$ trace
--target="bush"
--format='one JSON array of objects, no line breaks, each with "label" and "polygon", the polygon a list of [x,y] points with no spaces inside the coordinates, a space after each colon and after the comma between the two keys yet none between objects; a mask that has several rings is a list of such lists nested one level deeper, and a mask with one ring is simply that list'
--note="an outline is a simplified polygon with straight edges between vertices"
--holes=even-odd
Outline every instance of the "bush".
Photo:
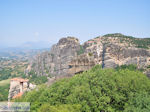
[{"label": "bush", "polygon": [[84,53],[84,50],[83,46],[80,45],[80,49],[81,50],[77,51],[78,56],[79,55]]},{"label": "bush", "polygon": [[88,53],[89,56],[93,56],[93,53]]},{"label": "bush", "polygon": [[31,79],[30,77],[30,82],[37,84],[37,85],[42,84],[47,82],[48,80],[46,76],[42,76],[32,75]]},{"label": "bush", "polygon": [[123,69],[121,70],[128,69],[132,71],[137,70],[137,66],[132,64],[130,65],[124,65],[118,66],[117,65],[116,70],[120,70]]}]

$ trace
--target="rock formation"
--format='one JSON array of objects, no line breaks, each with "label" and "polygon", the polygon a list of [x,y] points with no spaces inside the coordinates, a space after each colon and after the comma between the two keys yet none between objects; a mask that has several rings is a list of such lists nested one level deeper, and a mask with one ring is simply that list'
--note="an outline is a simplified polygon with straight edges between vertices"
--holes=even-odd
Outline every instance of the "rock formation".
[{"label": "rock formation", "polygon": [[[35,60],[33,61],[32,65],[28,65],[31,66],[32,70],[28,70],[31,71],[33,70],[35,73],[36,74],[41,76],[42,75],[46,75],[48,76],[50,74],[53,76],[61,74],[66,74],[68,69],[69,69],[68,63],[77,55],[77,52],[80,48],[80,44],[78,39],[73,37],[67,37],[69,38],[64,38],[60,39],[58,43],[52,46],[51,50],[49,51],[51,52],[45,52],[37,56]],[[34,72],[30,73],[28,72],[29,75],[33,73]]]},{"label": "rock formation", "polygon": [[27,75],[31,75],[33,74],[40,75],[44,75],[52,77],[54,76],[74,74],[79,73],[83,71],[85,71],[97,64],[101,64],[103,68],[114,68],[118,66],[126,64],[126,65],[133,64],[137,65],[139,69],[141,68],[147,70],[144,72],[149,74],[149,73],[147,69],[150,64],[150,40],[148,39],[133,38],[133,37],[120,34],[116,33],[117,34],[110,34],[95,38],[88,41],[81,45],[80,44],[78,39],[73,37],[69,37],[60,39],[58,43],[52,46],[51,50],[38,55],[31,64],[31,65],[28,66]]},{"label": "rock formation", "polygon": [[95,65],[96,65],[95,61],[94,60],[94,56],[93,56],[89,54],[82,54],[78,56],[77,56],[73,59],[71,61],[68,65],[69,66],[68,73],[69,74],[76,74],[84,71],[89,69]]}]

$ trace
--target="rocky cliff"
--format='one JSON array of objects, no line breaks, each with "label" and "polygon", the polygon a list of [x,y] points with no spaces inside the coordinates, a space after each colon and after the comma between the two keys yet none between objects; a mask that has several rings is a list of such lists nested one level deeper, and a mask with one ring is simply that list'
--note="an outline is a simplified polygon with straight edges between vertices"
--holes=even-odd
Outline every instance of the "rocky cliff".
[{"label": "rocky cliff", "polygon": [[51,50],[49,52],[45,52],[41,54],[37,55],[33,62],[29,65],[27,71],[26,69],[26,73],[29,75],[32,75],[34,73],[41,76],[42,75],[49,75],[54,76],[62,74],[63,75],[67,74],[67,72],[69,68],[68,64],[75,56],[76,58],[77,52],[80,48],[80,44],[78,39],[73,37],[66,37],[68,38],[64,38],[60,39],[58,43],[52,46]]},{"label": "rocky cliff", "polygon": [[125,65],[133,64],[137,65],[139,69],[144,69],[146,73],[150,73],[148,67],[149,69],[150,63],[150,39],[148,38],[140,39],[142,38],[135,38],[130,36],[126,36],[118,33],[114,34],[110,34],[102,36],[97,37],[86,42],[82,45],[80,45],[78,38],[70,37],[60,39],[58,43],[57,44],[52,46],[51,50],[48,52],[43,53],[37,56],[31,64],[32,65],[29,65],[27,70],[26,70],[28,75],[32,75],[34,73],[38,75],[49,75],[53,76],[71,74],[75,74],[87,70],[93,66],[97,64],[101,64],[103,68],[114,68],[118,66],[118,65],[122,65],[127,64]]}]

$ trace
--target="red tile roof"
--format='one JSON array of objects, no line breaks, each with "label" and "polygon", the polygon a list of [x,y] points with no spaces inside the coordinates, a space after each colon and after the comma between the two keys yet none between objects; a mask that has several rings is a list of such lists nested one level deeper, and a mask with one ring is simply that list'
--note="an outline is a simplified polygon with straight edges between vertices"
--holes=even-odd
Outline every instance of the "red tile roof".
[{"label": "red tile roof", "polygon": [[94,43],[94,41],[87,41],[87,43]]},{"label": "red tile roof", "polygon": [[29,80],[28,79],[18,78],[14,78],[12,79],[11,80],[11,81],[15,81],[24,82],[28,82]]}]

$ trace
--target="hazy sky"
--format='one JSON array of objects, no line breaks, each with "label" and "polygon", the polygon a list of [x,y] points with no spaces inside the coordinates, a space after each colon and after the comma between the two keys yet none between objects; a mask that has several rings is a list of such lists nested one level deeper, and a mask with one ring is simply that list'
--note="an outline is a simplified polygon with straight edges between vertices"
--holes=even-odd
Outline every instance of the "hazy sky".
[{"label": "hazy sky", "polygon": [[72,36],[78,37],[80,40],[82,42],[100,35],[103,35],[109,33],[115,33],[117,32],[129,35],[140,37],[150,37],[150,0],[0,0],[0,46],[17,46],[20,44],[31,41],[44,41],[52,43],[56,43],[61,37]]}]

